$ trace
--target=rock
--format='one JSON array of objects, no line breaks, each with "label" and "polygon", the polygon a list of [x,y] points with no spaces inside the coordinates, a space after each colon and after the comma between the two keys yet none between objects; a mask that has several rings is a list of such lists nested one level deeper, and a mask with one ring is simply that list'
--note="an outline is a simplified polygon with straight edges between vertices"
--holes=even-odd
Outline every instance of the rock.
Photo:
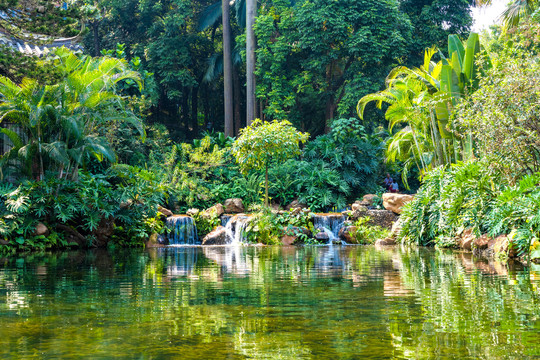
[{"label": "rock", "polygon": [[376,240],[375,245],[382,246],[391,246],[396,245],[396,240],[390,237],[383,239]]},{"label": "rock", "polygon": [[36,9],[37,12],[42,14],[46,12],[46,7],[44,6],[37,6]]},{"label": "rock", "polygon": [[126,209],[130,207],[131,207],[131,206],[133,202],[131,199],[128,200],[124,202],[121,202],[119,205],[120,209]]},{"label": "rock", "polygon": [[361,217],[367,216],[368,209],[366,206],[358,204],[359,203],[356,203],[352,204],[350,211],[347,211],[345,215],[349,217],[350,219],[355,220],[359,219]]},{"label": "rock", "polygon": [[476,249],[481,249],[479,250],[487,249],[489,242],[492,239],[485,234],[473,240],[473,244]]},{"label": "rock", "polygon": [[372,207],[375,199],[379,197],[378,196],[374,194],[366,194],[365,196],[364,194],[362,201],[359,202],[359,204],[367,207]]},{"label": "rock", "polygon": [[394,212],[387,210],[367,210],[366,215],[370,217],[370,222],[369,220],[368,225],[375,225],[380,226],[387,229],[391,229],[394,223],[397,221],[398,217]]},{"label": "rock", "polygon": [[204,237],[202,241],[202,245],[226,245],[227,243],[227,236],[226,232],[225,227],[221,226],[219,226]]},{"label": "rock", "polygon": [[224,212],[229,213],[243,213],[245,210],[242,200],[242,199],[238,198],[234,198],[232,199],[228,199],[224,202],[224,206],[225,208]]},{"label": "rock", "polygon": [[298,237],[300,234],[304,234],[309,237],[313,236],[312,235],[311,231],[308,229],[304,227],[289,226],[285,228],[283,228],[283,235],[281,239],[283,245],[291,245],[294,243],[298,242]]},{"label": "rock", "polygon": [[293,235],[288,235],[286,234],[282,236],[281,241],[282,245],[288,246],[292,245],[296,242],[297,238],[297,237]]},{"label": "rock", "polygon": [[49,234],[49,230],[46,225],[45,226],[42,222],[38,222],[35,229],[34,234],[36,236],[48,236]]},{"label": "rock", "polygon": [[172,211],[161,206],[158,206],[158,212],[165,216],[166,217],[173,216],[173,212]]},{"label": "rock", "polygon": [[383,207],[387,210],[392,211],[397,214],[400,214],[404,205],[409,202],[413,200],[414,196],[410,195],[402,194],[390,193],[386,193],[382,195],[383,203]]},{"label": "rock", "polygon": [[402,223],[401,218],[398,218],[393,224],[391,228],[391,232],[390,237],[394,238],[394,239],[399,237],[400,234],[402,229]]},{"label": "rock", "polygon": [[211,207],[203,211],[202,216],[202,217],[206,218],[219,217],[224,214],[224,209],[222,205],[218,203]]},{"label": "rock", "polygon": [[476,237],[472,228],[468,228],[462,232],[460,239],[459,240],[458,244],[460,248],[467,250],[472,250],[472,245]]},{"label": "rock", "polygon": [[325,243],[329,241],[329,236],[326,232],[322,231],[321,231],[316,234],[315,235],[315,239],[320,242],[325,242]]},{"label": "rock", "polygon": [[351,205],[351,209],[354,213],[354,211],[359,211],[364,212],[368,210],[366,206],[355,202]]},{"label": "rock", "polygon": [[114,219],[112,216],[107,218],[102,218],[97,227],[91,234],[94,239],[91,246],[102,247],[106,247],[112,236],[114,232]]},{"label": "rock", "polygon": [[190,209],[186,212],[187,217],[188,216],[193,217],[197,215],[200,211],[201,210],[194,208],[192,208]]},{"label": "rock", "polygon": [[499,256],[502,254],[508,255],[508,258],[513,258],[517,257],[517,252],[515,248],[511,246],[511,242],[507,235],[500,235],[493,239],[488,242],[488,249],[492,252],[495,257]]},{"label": "rock", "polygon": [[307,208],[307,205],[300,202],[297,200],[295,200],[293,201],[284,208],[288,211],[291,211],[291,209],[295,209],[299,208],[300,209]]},{"label": "rock", "polygon": [[163,236],[156,233],[153,233],[149,238],[147,242],[146,243],[146,247],[149,248],[164,247],[162,246],[168,245],[168,243],[167,239]]},{"label": "rock", "polygon": [[352,235],[356,232],[357,228],[356,226],[345,226],[340,229],[339,234],[339,238],[344,241],[351,244],[357,244],[358,242],[356,238]]}]

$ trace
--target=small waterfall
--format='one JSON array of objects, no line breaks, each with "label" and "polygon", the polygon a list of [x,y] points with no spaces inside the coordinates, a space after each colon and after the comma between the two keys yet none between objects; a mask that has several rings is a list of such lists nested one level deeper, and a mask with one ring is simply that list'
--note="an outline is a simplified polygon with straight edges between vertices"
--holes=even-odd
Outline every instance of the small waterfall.
[{"label": "small waterfall", "polygon": [[247,226],[249,222],[249,216],[243,215],[236,215],[231,217],[230,217],[226,223],[225,228],[229,244],[233,245],[237,245],[246,242],[246,236],[245,231]]},{"label": "small waterfall", "polygon": [[329,240],[328,244],[332,244],[335,242],[343,243],[339,239],[339,232],[343,225],[346,219],[345,215],[334,213],[327,214],[315,214],[313,218],[314,227],[319,229],[327,234],[328,234]]},{"label": "small waterfall", "polygon": [[199,244],[198,239],[197,230],[195,224],[194,219],[188,216],[180,215],[175,215],[167,218],[166,222],[166,226],[169,231],[168,236],[169,241],[169,245],[195,245]]},{"label": "small waterfall", "polygon": [[233,216],[234,215],[232,215],[225,214],[221,216],[221,226],[227,227],[226,226],[229,221]]}]

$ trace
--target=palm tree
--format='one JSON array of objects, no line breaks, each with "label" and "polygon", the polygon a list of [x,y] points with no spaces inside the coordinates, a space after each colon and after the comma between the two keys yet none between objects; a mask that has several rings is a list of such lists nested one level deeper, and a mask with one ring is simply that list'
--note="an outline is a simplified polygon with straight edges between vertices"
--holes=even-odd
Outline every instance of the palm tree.
[{"label": "palm tree", "polygon": [[256,102],[255,91],[256,87],[255,80],[255,43],[256,41],[254,31],[254,24],[256,16],[257,6],[256,0],[246,0],[246,97],[246,125],[250,126],[255,117],[255,110]]},{"label": "palm tree", "polygon": [[387,88],[380,92],[366,95],[358,102],[357,109],[359,116],[363,118],[364,109],[369,102],[376,101],[379,108],[385,103],[390,105],[384,114],[389,123],[390,131],[397,124],[401,123],[406,126],[388,140],[387,161],[400,160],[404,162],[402,175],[405,185],[408,170],[415,164],[422,175],[427,170],[435,166],[453,163],[460,160],[472,158],[472,136],[468,134],[456,134],[448,130],[453,109],[465,95],[467,91],[474,91],[478,85],[476,59],[480,51],[479,34],[471,33],[465,44],[455,35],[450,35],[448,41],[448,58],[439,52],[442,58],[437,64],[431,60],[437,50],[436,48],[426,50],[423,65],[418,68],[397,67],[391,71],[387,79]]},{"label": "palm tree", "polygon": [[8,135],[15,147],[0,159],[0,167],[6,166],[11,159],[20,158],[27,164],[27,176],[31,174],[33,165],[36,159],[39,165],[39,178],[43,177],[45,159],[50,163],[50,169],[57,169],[59,177],[69,176],[76,180],[80,166],[84,167],[91,156],[101,161],[105,159],[111,162],[115,161],[115,154],[106,137],[102,135],[103,129],[115,122],[126,122],[137,129],[144,138],[144,129],[140,120],[124,107],[123,99],[115,93],[115,87],[118,82],[129,79],[142,86],[139,75],[129,69],[123,60],[105,57],[94,59],[90,57],[80,57],[63,47],[57,50],[57,67],[64,75],[63,81],[53,86],[41,86],[35,80],[24,79],[20,85],[15,84],[5,77],[0,77],[0,121],[8,120],[21,126],[25,136],[18,136],[3,129],[3,133]]},{"label": "palm tree", "polygon": [[[256,101],[255,92],[255,46],[256,42],[254,32],[254,23],[257,11],[256,9],[257,5],[256,0],[233,0],[235,9],[236,21],[241,28],[246,28],[246,122],[248,127],[255,118],[255,105]],[[212,26],[216,26],[220,16],[222,17],[222,21],[224,28],[228,22],[223,16],[224,10],[226,5],[218,3],[214,3],[205,9],[201,15],[199,23],[199,29],[202,30]],[[224,29],[224,52],[225,50],[225,41],[232,42],[230,38],[226,41]],[[225,115],[227,119],[227,99],[225,105]],[[228,80],[224,68],[224,82]],[[226,58],[224,53],[224,67]],[[225,125],[227,129],[227,121],[226,120]],[[238,127],[235,132],[238,132]]]},{"label": "palm tree", "polygon": [[222,13],[223,35],[223,62],[224,84],[224,131],[226,136],[234,137],[233,108],[233,90],[231,46],[231,32],[230,23],[229,4],[229,0],[222,0]]}]

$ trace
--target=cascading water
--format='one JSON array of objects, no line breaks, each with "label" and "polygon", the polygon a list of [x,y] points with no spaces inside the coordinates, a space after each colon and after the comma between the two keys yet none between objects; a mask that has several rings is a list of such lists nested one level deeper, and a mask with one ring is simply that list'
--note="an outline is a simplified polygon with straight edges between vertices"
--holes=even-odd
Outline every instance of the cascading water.
[{"label": "cascading water", "polygon": [[226,223],[225,228],[226,234],[228,239],[228,243],[232,245],[237,245],[245,242],[246,238],[246,234],[245,231],[249,221],[249,217],[245,215],[237,215],[230,217]]},{"label": "cascading water", "polygon": [[343,225],[346,219],[345,215],[339,214],[334,214],[315,214],[313,217],[314,227],[320,230],[325,232],[328,236],[329,240],[328,244],[332,244],[335,242],[343,243],[339,238],[339,232]]},{"label": "cascading water", "polygon": [[223,226],[225,227],[229,221],[233,216],[234,215],[231,215],[225,214],[221,216],[221,226]]},{"label": "cascading water", "polygon": [[199,244],[196,226],[195,225],[194,219],[188,216],[180,215],[173,215],[175,216],[168,217],[166,221],[166,226],[169,230],[168,237],[169,241],[169,245],[195,245]]}]

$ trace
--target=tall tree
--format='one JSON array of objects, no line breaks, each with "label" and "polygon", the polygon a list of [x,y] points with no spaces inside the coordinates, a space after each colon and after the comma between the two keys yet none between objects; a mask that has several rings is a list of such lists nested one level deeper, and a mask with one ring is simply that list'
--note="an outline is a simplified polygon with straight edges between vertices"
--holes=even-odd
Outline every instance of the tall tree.
[{"label": "tall tree", "polygon": [[255,41],[254,25],[256,14],[256,0],[246,0],[246,98],[246,125],[249,126],[255,118],[255,109],[256,105],[255,86]]},{"label": "tall tree", "polygon": [[304,0],[292,7],[284,2],[274,2],[271,6],[261,7],[255,28],[258,41],[257,58],[257,94],[267,101],[265,115],[271,119],[287,118],[302,129],[316,134],[328,130],[329,122],[336,116],[353,116],[358,94],[362,95],[378,90],[388,72],[406,53],[411,28],[407,17],[399,11],[397,0]]},{"label": "tall tree", "polygon": [[413,35],[408,45],[409,54],[406,61],[407,65],[414,65],[422,62],[425,49],[435,46],[444,48],[449,34],[456,34],[462,37],[466,37],[470,30],[473,22],[471,11],[471,7],[475,1],[467,0],[402,0],[400,3],[400,10],[406,14],[409,18],[413,27]]},{"label": "tall tree", "polygon": [[226,136],[234,136],[233,109],[233,85],[232,62],[231,37],[230,18],[229,0],[222,0],[222,16],[223,38],[223,70],[224,78],[224,131]]}]

